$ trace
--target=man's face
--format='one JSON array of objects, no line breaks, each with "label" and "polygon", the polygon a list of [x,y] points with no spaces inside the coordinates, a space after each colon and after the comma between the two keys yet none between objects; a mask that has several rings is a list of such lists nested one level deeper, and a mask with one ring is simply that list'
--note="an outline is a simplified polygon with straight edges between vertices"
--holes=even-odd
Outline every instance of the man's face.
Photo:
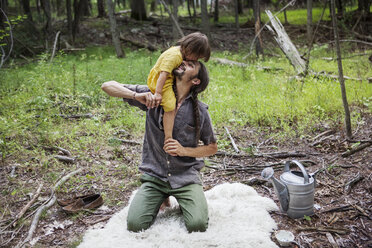
[{"label": "man's face", "polygon": [[173,70],[174,75],[180,80],[183,80],[188,81],[196,77],[199,71],[200,66],[199,62],[195,61],[183,61],[179,67]]}]

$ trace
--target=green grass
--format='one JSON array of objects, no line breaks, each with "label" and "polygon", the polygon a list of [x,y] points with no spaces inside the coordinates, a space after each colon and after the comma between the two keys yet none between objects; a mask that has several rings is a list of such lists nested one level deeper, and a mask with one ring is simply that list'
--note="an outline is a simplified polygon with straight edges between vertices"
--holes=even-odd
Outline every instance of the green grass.
[{"label": "green grass", "polygon": [[[84,151],[95,148],[98,142],[109,145],[108,139],[121,129],[127,130],[136,136],[144,132],[144,113],[121,102],[118,98],[110,98],[101,91],[100,87],[103,82],[113,80],[123,83],[134,83],[145,84],[147,75],[160,53],[151,53],[145,50],[135,51],[126,51],[127,58],[117,60],[112,47],[95,47],[79,53],[68,55],[60,55],[54,59],[53,63],[49,63],[46,56],[41,56],[38,62],[21,67],[14,65],[10,68],[1,70],[0,101],[0,130],[1,148],[3,156],[21,151],[31,155],[31,151],[25,151],[24,147],[56,144],[65,147],[70,147],[82,157],[87,157]],[[316,123],[326,122],[334,126],[342,125],[343,111],[339,85],[337,81],[326,78],[316,78],[308,77],[302,82],[291,78],[295,73],[285,57],[253,61],[248,61],[249,67],[241,68],[222,65],[211,62],[207,63],[210,73],[210,85],[205,93],[201,94],[201,99],[208,104],[214,125],[219,128],[228,123],[233,126],[250,126],[277,130],[287,136],[298,135],[310,132]],[[356,106],[367,112],[372,112],[372,84],[347,79],[346,86],[354,125],[359,119],[360,109],[356,110]],[[363,78],[371,77],[371,66],[366,55],[343,60],[344,75]],[[325,61],[320,58],[334,56],[327,46],[314,47],[310,66],[316,71],[323,70],[337,74],[337,61]],[[63,114],[67,115],[78,113],[93,113],[94,118],[77,121],[66,120],[56,115]],[[215,52],[212,56],[245,62],[242,58],[245,54],[235,54],[228,52]],[[275,72],[267,72],[256,69],[263,66],[283,68],[283,70]],[[73,65],[76,69],[74,78]],[[74,79],[77,85],[74,90]]]}]

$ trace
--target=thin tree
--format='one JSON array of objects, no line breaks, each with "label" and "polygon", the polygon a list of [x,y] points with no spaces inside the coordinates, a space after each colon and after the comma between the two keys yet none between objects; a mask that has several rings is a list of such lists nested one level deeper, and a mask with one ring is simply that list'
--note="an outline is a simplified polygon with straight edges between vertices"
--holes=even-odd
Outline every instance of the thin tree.
[{"label": "thin tree", "polygon": [[255,33],[258,38],[258,40],[256,40],[256,55],[259,56],[259,54],[263,54],[262,42],[262,38],[260,32],[261,27],[260,12],[260,0],[253,0],[253,8],[255,27]]},{"label": "thin tree", "polygon": [[68,32],[71,40],[72,36],[72,29],[73,31],[72,24],[72,17],[71,4],[71,0],[66,0],[66,10],[67,20]]},{"label": "thin tree", "polygon": [[52,31],[52,22],[51,9],[50,0],[42,0],[42,5],[44,12],[44,13],[46,17],[46,21],[45,30],[47,34],[50,34]]},{"label": "thin tree", "polygon": [[106,14],[104,5],[104,1],[102,0],[97,0],[97,2],[98,16],[96,17],[101,18],[106,17]]},{"label": "thin tree", "polygon": [[201,13],[202,25],[202,29],[205,35],[206,34],[210,39],[210,29],[208,13],[207,4],[207,0],[201,0]]},{"label": "thin tree", "polygon": [[147,18],[145,4],[144,0],[130,0],[131,16],[132,19],[143,21],[141,20],[146,20]]},{"label": "thin tree", "polygon": [[338,66],[339,78],[343,104],[345,113],[345,117],[346,135],[348,139],[351,139],[352,135],[351,125],[350,114],[347,98],[344,80],[341,55],[339,40],[339,36],[337,26],[337,21],[335,13],[335,0],[331,0],[331,12],[333,28],[334,32],[334,36],[336,48]]},{"label": "thin tree", "polygon": [[107,3],[107,7],[110,24],[110,29],[112,37],[112,40],[114,44],[117,56],[119,58],[125,57],[125,55],[122,49],[120,42],[119,36],[119,32],[117,28],[117,25],[114,13],[114,5],[112,1],[113,0],[107,0],[106,3]]},{"label": "thin tree", "polygon": [[27,19],[32,22],[33,21],[32,16],[31,10],[30,7],[30,0],[22,0],[22,4],[24,12],[27,16]]},{"label": "thin tree", "polygon": [[239,5],[238,0],[236,0],[234,1],[235,13],[235,25],[237,30],[239,30]]},{"label": "thin tree", "polygon": [[172,26],[173,38],[175,40],[179,40],[177,39],[181,38],[178,32],[177,26],[178,20],[178,0],[172,0],[173,4],[173,15],[174,17],[177,22],[172,22]]},{"label": "thin tree", "polygon": [[309,47],[312,39],[312,8],[313,0],[307,0],[307,43]]},{"label": "thin tree", "polygon": [[217,23],[219,18],[219,0],[215,0],[214,3],[215,3],[214,6],[215,4],[214,9],[214,22]]},{"label": "thin tree", "polygon": [[75,42],[76,34],[78,33],[80,20],[83,14],[83,7],[84,1],[82,0],[74,0],[73,6],[74,10],[74,17],[72,29],[72,34],[73,42]]}]

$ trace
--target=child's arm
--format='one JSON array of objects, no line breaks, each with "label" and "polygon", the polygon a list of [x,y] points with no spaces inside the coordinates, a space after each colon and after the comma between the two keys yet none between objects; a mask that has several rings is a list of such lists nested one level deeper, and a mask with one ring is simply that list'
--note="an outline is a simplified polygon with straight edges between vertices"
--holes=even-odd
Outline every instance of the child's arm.
[{"label": "child's arm", "polygon": [[155,100],[155,107],[159,106],[162,100],[162,91],[166,80],[169,73],[164,71],[161,71],[158,79],[157,82],[154,96]]}]

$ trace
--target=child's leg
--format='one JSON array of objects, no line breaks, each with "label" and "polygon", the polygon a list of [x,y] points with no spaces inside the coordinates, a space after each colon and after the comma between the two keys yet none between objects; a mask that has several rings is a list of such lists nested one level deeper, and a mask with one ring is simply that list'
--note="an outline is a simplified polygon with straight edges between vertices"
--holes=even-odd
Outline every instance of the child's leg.
[{"label": "child's leg", "polygon": [[174,110],[172,111],[166,112],[164,113],[163,122],[165,137],[164,141],[165,141],[170,138],[172,138],[172,134],[173,130],[175,115],[176,111]]}]

